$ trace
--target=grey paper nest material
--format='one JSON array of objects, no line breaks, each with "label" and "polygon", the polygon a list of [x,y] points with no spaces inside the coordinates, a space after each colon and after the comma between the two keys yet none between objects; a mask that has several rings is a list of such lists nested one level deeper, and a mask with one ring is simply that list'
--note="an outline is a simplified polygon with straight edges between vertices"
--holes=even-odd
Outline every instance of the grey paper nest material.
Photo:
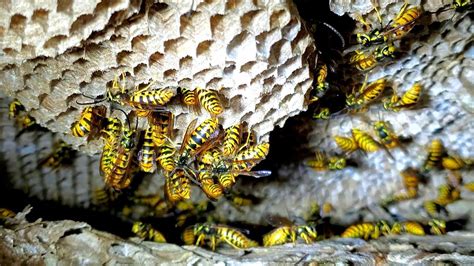
[{"label": "grey paper nest material", "polygon": [[[68,47],[58,46],[55,50],[56,54],[42,48],[31,47],[38,53],[32,55],[22,55],[21,47],[9,48],[10,42],[6,37],[15,34],[22,34],[20,39],[32,42],[36,34],[28,30],[36,23],[26,11],[18,12],[23,19],[14,19],[4,27],[8,29],[2,39],[6,50],[21,54],[5,58],[0,73],[0,89],[10,96],[17,97],[40,123],[55,132],[68,133],[70,125],[77,117],[82,107],[76,106],[75,101],[82,93],[90,95],[102,95],[112,79],[122,72],[126,72],[128,81],[137,84],[155,81],[156,86],[176,88],[180,86],[191,88],[200,87],[216,89],[224,99],[225,111],[221,117],[224,127],[246,120],[264,140],[276,124],[282,126],[286,119],[305,109],[304,96],[311,84],[307,58],[314,50],[312,39],[304,29],[295,7],[288,1],[164,1],[161,3],[142,3],[141,13],[130,18],[134,9],[130,7],[119,18],[106,23],[97,17],[109,17],[114,11],[126,7],[117,3],[105,8],[98,8],[88,21],[73,27],[76,31],[65,34]],[[179,135],[195,115],[186,108],[177,104],[169,107],[176,116],[175,127],[180,130]],[[68,1],[71,5],[66,22],[73,21],[78,14],[75,9],[79,1]],[[8,5],[0,7],[5,14],[16,14]],[[52,12],[44,22],[50,24],[55,17]],[[21,22],[23,31],[15,31],[16,24]],[[68,140],[79,144],[83,140]],[[79,28],[82,35],[75,34]],[[104,1],[103,6],[110,2]]]},{"label": "grey paper nest material", "polygon": [[273,265],[277,263],[287,264],[315,262],[320,263],[354,263],[367,265],[384,263],[414,263],[423,265],[439,262],[461,264],[474,264],[474,258],[471,253],[474,246],[474,234],[466,232],[460,232],[451,235],[436,237],[432,236],[428,237],[399,236],[388,239],[384,238],[367,243],[357,239],[343,239],[322,241],[312,245],[288,245],[269,248],[254,248],[248,251],[223,249],[216,253],[199,248],[186,246],[182,247],[170,244],[160,244],[149,242],[138,242],[134,239],[127,241],[106,233],[92,229],[88,224],[69,221],[59,221],[57,222],[44,222],[22,223],[11,228],[0,228],[0,260],[5,263],[16,263],[23,262],[39,264],[45,263],[96,264],[161,264],[166,263],[171,265],[186,264],[214,265],[218,263],[225,263],[231,265],[238,265],[244,263],[258,263],[262,265]]}]

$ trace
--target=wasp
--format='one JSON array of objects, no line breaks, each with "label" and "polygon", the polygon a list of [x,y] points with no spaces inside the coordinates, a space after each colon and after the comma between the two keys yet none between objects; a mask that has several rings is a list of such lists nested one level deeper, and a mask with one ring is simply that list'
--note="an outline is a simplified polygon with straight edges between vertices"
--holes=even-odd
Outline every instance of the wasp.
[{"label": "wasp", "polygon": [[132,160],[134,156],[134,152],[136,147],[135,138],[137,132],[126,127],[123,127],[122,135],[120,139],[118,147],[115,149],[111,147],[107,152],[109,153],[101,156],[109,157],[111,161],[100,168],[105,170],[100,172],[103,175],[105,183],[115,189],[123,189],[129,186],[131,181],[132,173]]},{"label": "wasp", "polygon": [[367,85],[367,75],[366,79],[357,93],[354,91],[350,94],[346,96],[346,103],[347,107],[351,109],[356,111],[363,110],[371,103],[377,99],[381,96],[386,86],[386,79],[379,79]]},{"label": "wasp", "polygon": [[405,92],[400,98],[395,91],[391,97],[384,98],[382,101],[384,109],[394,111],[392,112],[397,112],[403,109],[408,109],[412,108],[419,102],[420,98],[423,88],[421,84],[415,83],[412,87]]},{"label": "wasp", "polygon": [[387,227],[388,225],[383,221],[379,221],[381,222],[373,223],[368,223],[368,222],[357,224],[352,225],[347,228],[341,235],[341,237],[346,238],[362,238],[366,240],[371,239],[375,239],[379,238],[382,233],[382,231],[387,232],[391,231]]},{"label": "wasp", "polygon": [[215,91],[207,89],[200,88],[196,88],[197,97],[202,107],[207,111],[213,116],[217,116],[223,112],[223,107],[220,100],[218,95]]},{"label": "wasp", "polygon": [[208,223],[198,224],[194,225],[194,235],[197,236],[196,245],[200,245],[206,239],[210,239],[210,246],[213,251],[218,243],[223,242],[231,246],[236,249],[246,249],[252,247],[258,246],[258,243],[246,237],[243,233],[236,229],[223,225],[219,225]]},{"label": "wasp", "polygon": [[133,223],[132,228],[132,232],[136,234],[139,237],[145,240],[150,240],[154,242],[161,243],[166,243],[166,240],[162,233],[160,232],[156,229],[151,226],[153,225],[143,223],[139,221],[137,221]]},{"label": "wasp", "polygon": [[117,200],[120,195],[117,191],[105,188],[100,188],[93,191],[92,200],[93,204],[97,206],[109,206],[113,204]]},{"label": "wasp", "polygon": [[264,246],[269,246],[280,245],[288,243],[295,243],[299,237],[304,240],[307,245],[316,241],[317,236],[317,232],[315,227],[312,223],[304,224],[297,224],[293,223],[285,217],[276,216],[272,216],[270,221],[278,223],[280,226],[274,229],[268,233],[263,236],[263,242]]},{"label": "wasp", "polygon": [[83,110],[79,119],[72,124],[71,129],[72,135],[76,137],[83,137],[88,134],[88,140],[94,139],[100,132],[102,130],[106,113],[106,106],[95,106],[93,107],[87,107]]},{"label": "wasp", "polygon": [[136,204],[143,205],[149,207],[152,211],[155,216],[166,214],[169,210],[171,206],[160,196],[158,195],[151,195],[147,196],[136,196],[132,197],[133,202]]},{"label": "wasp", "polygon": [[366,152],[374,152],[380,149],[381,145],[371,137],[368,133],[356,128],[352,128],[352,136],[354,140],[357,144],[359,148]]},{"label": "wasp", "polygon": [[421,8],[417,6],[409,8],[407,8],[409,3],[405,2],[396,18],[394,19],[393,23],[389,25],[386,32],[384,32],[384,35],[390,35],[394,39],[400,39],[412,30],[415,25],[416,20],[421,17],[422,13]]},{"label": "wasp", "polygon": [[439,187],[438,188],[438,195],[435,201],[438,204],[445,206],[453,202],[458,200],[460,197],[460,193],[459,189],[449,184],[444,184]]},{"label": "wasp", "polygon": [[467,182],[469,183],[465,183],[463,186],[464,188],[471,192],[474,192],[474,182]]},{"label": "wasp", "polygon": [[56,169],[62,164],[70,164],[75,155],[75,152],[70,145],[65,142],[61,140],[61,141],[58,142],[54,144],[54,148],[53,151],[44,158],[39,161],[38,165],[41,166],[45,166],[50,167],[54,169]]},{"label": "wasp", "polygon": [[426,234],[425,233],[423,226],[417,222],[413,221],[406,221],[404,222],[397,222],[393,224],[390,233],[399,235],[397,234],[405,233],[414,235],[418,235],[422,236]]},{"label": "wasp", "polygon": [[24,107],[18,99],[13,99],[9,104],[9,118],[12,119],[18,117],[20,114],[21,113],[26,111],[25,107]]},{"label": "wasp", "polygon": [[400,146],[400,141],[397,135],[394,133],[390,123],[388,121],[384,121],[380,120],[381,121],[376,121],[373,126],[374,131],[376,135],[379,139],[382,145],[389,149],[394,148]]},{"label": "wasp", "polygon": [[143,139],[141,149],[139,149],[138,157],[140,170],[144,171],[145,172],[152,173],[154,169],[155,149],[154,143],[153,140],[153,129],[150,125],[145,131],[143,135]]},{"label": "wasp", "polygon": [[168,200],[173,203],[179,201],[189,199],[191,191],[190,182],[188,177],[184,170],[178,169],[171,174],[169,173],[165,173],[165,194]]},{"label": "wasp", "polygon": [[199,246],[203,245],[205,243],[196,243],[196,238],[194,232],[194,226],[189,226],[183,230],[182,237],[182,239],[185,245],[195,245],[195,244]]},{"label": "wasp", "polygon": [[234,155],[238,150],[241,145],[243,134],[243,130],[245,126],[245,124],[244,123],[240,124],[234,125],[226,129],[225,128],[225,133],[224,138],[222,142],[222,155],[226,157]]},{"label": "wasp", "polygon": [[296,232],[292,226],[282,226],[277,228],[276,228],[271,231],[263,236],[263,244],[265,247],[277,245],[280,245],[288,243],[295,243],[296,241]]},{"label": "wasp", "polygon": [[418,196],[418,188],[421,178],[420,174],[416,169],[412,168],[407,168],[400,172],[400,174],[402,177],[403,182],[405,190],[404,192],[396,194],[387,200],[383,205],[391,204],[391,203],[415,198]]},{"label": "wasp", "polygon": [[115,146],[116,142],[117,142],[122,131],[122,124],[120,120],[116,118],[107,118],[106,121],[105,126],[100,132],[101,136],[104,140],[105,141],[105,145],[111,147]]},{"label": "wasp", "polygon": [[10,218],[14,218],[16,215],[17,214],[9,209],[5,208],[0,208],[0,222],[2,222],[7,219]]},{"label": "wasp", "polygon": [[356,68],[357,70],[362,71],[367,71],[371,70],[376,67],[379,63],[383,62],[390,58],[395,58],[396,47],[390,43],[388,44],[384,44],[376,48],[373,52],[369,54],[359,50],[356,50],[353,55],[349,59],[349,64]]},{"label": "wasp", "polygon": [[354,139],[353,137],[334,136],[333,138],[339,148],[343,150],[343,151],[347,153],[351,153],[357,150],[359,147],[357,143]]},{"label": "wasp", "polygon": [[228,201],[235,207],[240,211],[240,207],[247,206],[252,206],[257,204],[260,203],[261,199],[251,195],[245,195],[232,191],[231,192],[226,194],[225,196]]},{"label": "wasp", "polygon": [[153,112],[149,118],[149,123],[151,124],[152,136],[152,141],[155,147],[162,147],[165,143],[167,138],[171,139],[172,135],[172,131],[174,123],[174,115],[170,112]]},{"label": "wasp", "polygon": [[473,4],[471,0],[454,0],[452,5],[451,6],[455,11],[459,12],[463,12],[467,10],[471,10],[473,8]]},{"label": "wasp", "polygon": [[430,227],[430,233],[434,235],[442,235],[446,233],[446,222],[443,220],[435,219],[431,219],[428,224]]},{"label": "wasp", "polygon": [[456,155],[450,154],[445,155],[447,156],[442,157],[441,162],[441,164],[444,169],[451,170],[459,170],[465,167],[471,166],[474,162],[471,160],[464,159]]},{"label": "wasp", "polygon": [[329,88],[329,84],[326,81],[326,80],[328,69],[326,64],[320,64],[322,65],[318,66],[316,80],[316,84],[312,90],[311,90],[309,103],[313,103],[317,101],[322,97],[323,97]]},{"label": "wasp", "polygon": [[429,216],[432,217],[437,217],[442,213],[444,213],[447,217],[448,213],[446,207],[438,203],[434,200],[429,200],[431,201],[425,201],[423,205],[424,209]]},{"label": "wasp", "polygon": [[345,168],[346,166],[346,160],[344,157],[336,156],[332,156],[328,158],[325,153],[321,151],[317,151],[315,155],[315,158],[310,160],[306,163],[306,165],[317,171],[336,170],[340,170]]},{"label": "wasp", "polygon": [[[175,94],[174,90],[170,88],[162,88],[154,90],[149,90],[153,83],[152,82],[140,90],[137,86],[133,92],[129,93],[128,89],[126,89],[124,85],[119,83],[119,78],[117,75],[112,82],[112,86],[107,88],[106,93],[98,98],[94,98],[89,96],[83,95],[84,97],[93,99],[95,101],[88,103],[76,103],[80,105],[86,105],[99,103],[107,100],[113,103],[129,106],[138,110],[145,110],[152,111],[163,110],[163,106],[169,102]],[[122,72],[122,83],[125,83],[125,74]],[[149,112],[138,112],[139,115],[147,115]]]},{"label": "wasp", "polygon": [[440,164],[442,158],[445,153],[445,149],[441,140],[437,139],[434,139],[430,144],[428,148],[428,155],[422,167],[423,171],[429,171],[435,168],[439,168]]},{"label": "wasp", "polygon": [[207,168],[205,164],[199,161],[198,166],[198,181],[201,185],[202,190],[210,200],[215,201],[220,197],[223,195],[223,190],[220,184],[216,184],[211,176],[211,172],[204,170]]}]

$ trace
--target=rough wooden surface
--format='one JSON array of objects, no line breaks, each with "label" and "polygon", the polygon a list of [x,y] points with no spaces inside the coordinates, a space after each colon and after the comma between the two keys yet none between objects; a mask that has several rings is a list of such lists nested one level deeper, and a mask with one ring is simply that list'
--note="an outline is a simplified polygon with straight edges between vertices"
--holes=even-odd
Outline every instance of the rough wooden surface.
[{"label": "rough wooden surface", "polygon": [[368,242],[357,239],[338,239],[321,241],[311,245],[295,244],[290,244],[268,248],[259,247],[246,250],[233,250],[226,248],[219,249],[215,252],[192,246],[179,246],[171,244],[160,244],[134,239],[124,240],[110,234],[92,229],[88,224],[66,220],[64,221],[23,223],[6,228],[0,226],[0,259],[2,263],[54,264],[58,263],[69,264],[137,264],[186,265],[192,264],[211,265],[218,263],[224,263],[228,265],[235,265],[259,263],[259,265],[279,265],[317,263],[346,263],[364,265],[376,265],[391,263],[426,265],[436,263],[473,264],[474,260],[472,253],[474,246],[474,234],[470,232],[456,232],[443,236],[418,237],[405,235],[387,238],[382,238]]}]

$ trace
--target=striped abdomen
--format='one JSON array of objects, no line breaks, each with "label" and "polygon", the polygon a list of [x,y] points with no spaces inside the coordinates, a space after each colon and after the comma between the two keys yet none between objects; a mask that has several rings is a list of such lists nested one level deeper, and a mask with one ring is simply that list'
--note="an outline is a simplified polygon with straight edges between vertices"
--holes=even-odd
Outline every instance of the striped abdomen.
[{"label": "striped abdomen", "polygon": [[353,138],[347,137],[338,136],[334,136],[334,139],[336,143],[343,151],[348,152],[352,152],[358,149],[358,145]]},{"label": "striped abdomen", "polygon": [[170,88],[161,88],[161,89],[141,91],[137,91],[132,93],[127,102],[131,106],[138,109],[154,109],[154,107],[160,107],[168,103],[174,95],[174,90]]},{"label": "striped abdomen", "polygon": [[201,123],[192,133],[190,137],[187,142],[181,145],[185,145],[184,154],[186,154],[191,157],[205,142],[209,140],[210,136],[214,134],[217,129],[218,125],[218,118],[210,118]]},{"label": "striped abdomen", "polygon": [[157,158],[157,160],[161,166],[165,171],[170,172],[176,167],[175,154],[177,152],[176,149],[173,145],[169,143],[165,143],[161,148],[159,154]]},{"label": "striped abdomen", "polygon": [[267,155],[269,151],[270,143],[260,143],[262,144],[255,145],[241,151],[236,155],[234,160],[233,167],[235,170],[248,171],[256,165],[260,161],[264,159]]},{"label": "striped abdomen", "polygon": [[369,103],[373,101],[379,97],[383,92],[385,88],[386,83],[386,79],[379,79],[369,84],[366,88],[362,93],[363,98],[365,103]]},{"label": "striped abdomen", "polygon": [[380,147],[380,146],[370,135],[365,132],[358,129],[352,129],[352,133],[353,137],[354,140],[361,149],[367,152],[372,152],[377,151]]},{"label": "striped abdomen", "polygon": [[212,115],[218,115],[223,112],[223,107],[216,92],[212,90],[197,88],[196,90],[200,104]]},{"label": "striped abdomen", "polygon": [[131,177],[129,174],[129,168],[131,161],[132,157],[131,151],[123,149],[122,151],[117,154],[113,160],[110,171],[105,171],[106,174],[104,180],[106,184],[116,189],[122,189],[128,187],[131,181]]},{"label": "striped abdomen", "polygon": [[440,139],[436,139],[431,142],[431,143],[428,150],[428,155],[423,167],[424,170],[431,170],[438,167],[442,157],[444,153],[444,147]]},{"label": "striped abdomen", "polygon": [[255,246],[257,246],[257,243],[247,238],[244,234],[237,230],[230,228],[222,226],[217,226],[217,234],[219,237],[219,241],[223,241],[230,245],[234,248],[239,249],[243,249]]},{"label": "striped abdomen", "polygon": [[374,239],[378,238],[380,233],[378,228],[375,224],[371,223],[362,223],[360,224],[352,225],[345,230],[341,235],[341,237],[346,238],[362,238],[366,240],[370,238]]},{"label": "striped abdomen", "polygon": [[225,156],[229,156],[234,154],[238,149],[241,143],[242,131],[242,126],[241,124],[237,124],[230,127],[225,130],[225,134],[222,146],[223,150],[222,154]]},{"label": "striped abdomen", "polygon": [[183,97],[181,97],[184,104],[190,106],[196,105],[197,101],[196,102],[195,90],[192,90],[184,88],[180,88],[181,96]]},{"label": "striped abdomen", "polygon": [[394,23],[391,26],[392,29],[395,29],[393,33],[393,36],[398,39],[403,37],[405,35],[413,28],[415,24],[414,21],[421,16],[422,10],[418,7],[413,7],[411,8],[406,10],[402,15],[395,19]]},{"label": "striped abdomen", "polygon": [[152,140],[152,127],[148,127],[145,132],[143,142],[141,149],[139,153],[139,166],[142,171],[150,173],[153,172],[153,166],[155,154],[154,144]]},{"label": "striped abdomen", "polygon": [[281,245],[287,243],[296,241],[296,233],[291,226],[283,226],[275,229],[268,233],[263,236],[263,244],[265,247],[277,245]]}]

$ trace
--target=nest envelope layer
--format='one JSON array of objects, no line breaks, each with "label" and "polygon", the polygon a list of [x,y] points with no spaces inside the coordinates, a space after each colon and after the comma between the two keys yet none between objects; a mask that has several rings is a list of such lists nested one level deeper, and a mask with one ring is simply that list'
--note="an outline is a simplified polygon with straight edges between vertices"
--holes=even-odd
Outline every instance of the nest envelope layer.
[{"label": "nest envelope layer", "polygon": [[[51,52],[43,46],[50,33],[42,34],[43,41],[35,40],[36,32],[29,29],[37,24],[30,9],[49,13],[43,19],[47,26],[55,22],[62,13],[49,12],[40,6],[26,4],[17,10],[10,5],[2,6],[2,11],[10,21],[3,37],[4,51],[11,51],[0,66],[0,87],[5,94],[18,98],[41,124],[54,132],[65,134],[65,140],[77,146],[85,144],[84,140],[69,138],[70,126],[84,107],[76,105],[76,100],[81,101],[81,94],[96,96],[103,95],[115,76],[126,72],[128,84],[137,85],[154,81],[154,87],[184,87],[193,89],[199,87],[217,90],[225,105],[224,113],[219,118],[224,127],[246,121],[262,140],[268,139],[269,132],[277,125],[282,126],[287,118],[305,110],[304,97],[312,82],[308,65],[309,56],[314,52],[313,40],[303,27],[295,6],[287,1],[163,1],[155,3],[149,1],[126,3],[104,1],[98,4],[86,2],[81,5],[72,0],[69,6],[70,18],[61,25],[78,17],[88,23],[71,22],[70,32],[62,33],[65,37],[64,44]],[[188,123],[196,117],[195,113],[176,101],[167,108],[175,114],[175,127],[178,131],[177,140],[181,137]],[[21,47],[31,45],[29,41],[36,44],[34,55],[23,54]],[[101,144],[79,148],[90,153],[97,153]],[[22,31],[16,30],[18,21],[15,16],[24,17]],[[15,46],[11,38],[29,43]],[[89,16],[83,14],[95,7],[96,14]],[[140,13],[136,14],[135,6],[141,7]],[[76,10],[77,6],[82,6],[82,10]],[[57,10],[62,11],[60,2]]]}]

